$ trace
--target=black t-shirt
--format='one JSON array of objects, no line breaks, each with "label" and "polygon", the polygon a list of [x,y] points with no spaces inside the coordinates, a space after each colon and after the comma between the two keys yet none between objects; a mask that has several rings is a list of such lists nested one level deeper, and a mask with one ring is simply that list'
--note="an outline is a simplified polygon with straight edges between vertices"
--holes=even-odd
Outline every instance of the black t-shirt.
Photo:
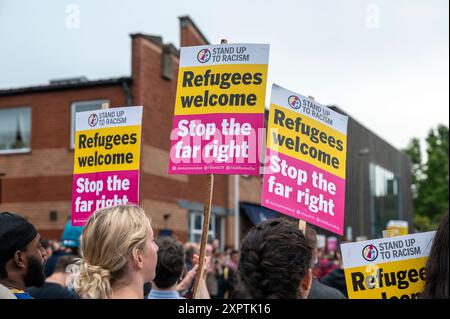
[{"label": "black t-shirt", "polygon": [[27,291],[30,295],[36,299],[79,299],[79,296],[73,291],[67,289],[56,283],[45,282],[42,287],[32,287],[27,289]]}]

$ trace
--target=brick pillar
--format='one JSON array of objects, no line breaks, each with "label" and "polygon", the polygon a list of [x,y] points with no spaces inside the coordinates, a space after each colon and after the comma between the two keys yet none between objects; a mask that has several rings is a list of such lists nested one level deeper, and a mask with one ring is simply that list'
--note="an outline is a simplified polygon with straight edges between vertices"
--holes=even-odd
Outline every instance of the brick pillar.
[{"label": "brick pillar", "polygon": [[180,25],[180,47],[189,46],[195,46],[200,45],[209,44],[209,42],[206,38],[191,19],[189,16],[183,16],[179,17]]}]

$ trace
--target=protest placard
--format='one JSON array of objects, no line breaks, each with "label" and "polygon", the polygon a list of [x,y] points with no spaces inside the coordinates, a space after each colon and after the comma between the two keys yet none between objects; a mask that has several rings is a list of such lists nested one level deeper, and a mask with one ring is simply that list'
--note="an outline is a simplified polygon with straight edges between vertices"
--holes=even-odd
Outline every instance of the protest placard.
[{"label": "protest placard", "polygon": [[345,193],[345,183],[347,127],[348,117],[340,114],[302,95],[287,90],[273,84],[268,122],[266,164],[262,194],[262,205],[298,219],[305,221],[343,236]]},{"label": "protest placard", "polygon": [[408,222],[403,220],[390,220],[387,224],[387,229],[392,237],[394,236],[398,236],[407,235],[409,232]]},{"label": "protest placard", "polygon": [[261,44],[221,44],[181,48],[179,72],[172,133],[171,134],[171,148],[169,164],[169,174],[235,174],[256,175],[260,174],[259,146],[265,142],[260,140],[265,136],[260,131],[264,126],[264,114],[269,45]]},{"label": "protest placard", "polygon": [[142,106],[123,107],[76,113],[73,189],[72,194],[72,226],[84,226],[87,220],[95,210],[121,204],[138,204],[139,198],[139,180]]},{"label": "protest placard", "polygon": [[341,245],[343,264],[348,295],[350,299],[416,299],[423,289],[426,275],[425,268],[435,231],[416,234],[351,243]]}]

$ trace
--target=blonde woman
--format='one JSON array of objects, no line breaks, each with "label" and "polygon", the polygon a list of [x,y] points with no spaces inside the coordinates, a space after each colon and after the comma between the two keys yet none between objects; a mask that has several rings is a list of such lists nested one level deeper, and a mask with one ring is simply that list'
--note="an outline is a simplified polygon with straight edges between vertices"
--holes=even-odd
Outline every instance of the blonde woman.
[{"label": "blonde woman", "polygon": [[89,219],[83,231],[81,238],[81,254],[82,258],[79,262],[73,278],[74,289],[83,298],[106,299],[144,299],[143,287],[145,283],[153,280],[155,276],[155,270],[157,262],[157,254],[158,248],[154,241],[151,224],[143,209],[137,206],[129,205],[122,205],[96,211]]}]

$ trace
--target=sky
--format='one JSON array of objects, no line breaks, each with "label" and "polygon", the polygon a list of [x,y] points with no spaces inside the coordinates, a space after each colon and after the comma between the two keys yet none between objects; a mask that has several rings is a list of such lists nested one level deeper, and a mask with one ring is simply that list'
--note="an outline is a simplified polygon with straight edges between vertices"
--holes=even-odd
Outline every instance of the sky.
[{"label": "sky", "polygon": [[91,80],[131,75],[131,39],[128,34],[138,32],[162,36],[165,43],[170,42],[179,47],[179,16],[189,15],[210,42],[219,43],[224,37],[231,43],[269,43],[270,47],[267,106],[270,100],[270,86],[274,83],[301,94],[314,96],[316,101],[325,105],[337,105],[358,121],[397,148],[404,149],[412,137],[425,138],[429,130],[440,124],[449,125],[449,0],[227,0],[191,1],[173,0],[158,1],[150,0],[39,0],[0,0],[0,89],[47,84],[50,79],[57,79],[84,76]]}]

